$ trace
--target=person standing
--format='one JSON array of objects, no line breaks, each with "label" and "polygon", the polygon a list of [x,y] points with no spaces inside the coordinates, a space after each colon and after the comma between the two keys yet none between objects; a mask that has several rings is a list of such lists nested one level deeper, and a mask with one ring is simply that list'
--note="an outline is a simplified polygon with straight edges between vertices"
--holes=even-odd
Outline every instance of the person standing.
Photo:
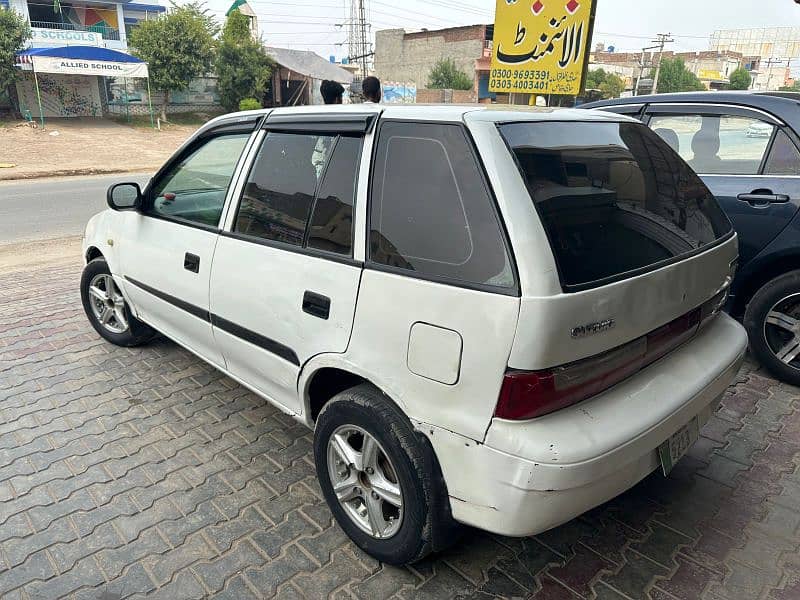
[{"label": "person standing", "polygon": [[322,80],[320,87],[320,92],[323,98],[325,104],[342,104],[343,100],[344,87],[340,83],[330,80]]},{"label": "person standing", "polygon": [[380,80],[376,77],[372,76],[367,76],[362,83],[362,92],[365,98],[365,103],[378,103],[381,101],[382,93]]}]

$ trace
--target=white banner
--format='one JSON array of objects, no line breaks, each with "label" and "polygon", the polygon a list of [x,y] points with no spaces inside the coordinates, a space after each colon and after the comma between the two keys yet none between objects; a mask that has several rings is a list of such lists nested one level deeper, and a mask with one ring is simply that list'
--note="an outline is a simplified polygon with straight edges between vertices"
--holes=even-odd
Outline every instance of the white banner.
[{"label": "white banner", "polygon": [[62,46],[69,45],[102,46],[103,41],[101,32],[65,30],[42,28],[31,28],[31,36],[30,41],[38,46],[43,45],[49,45]]},{"label": "white banner", "polygon": [[148,68],[146,63],[130,63],[90,60],[59,58],[33,55],[32,58],[35,72],[80,75],[96,75],[113,77],[144,78],[148,77]]}]

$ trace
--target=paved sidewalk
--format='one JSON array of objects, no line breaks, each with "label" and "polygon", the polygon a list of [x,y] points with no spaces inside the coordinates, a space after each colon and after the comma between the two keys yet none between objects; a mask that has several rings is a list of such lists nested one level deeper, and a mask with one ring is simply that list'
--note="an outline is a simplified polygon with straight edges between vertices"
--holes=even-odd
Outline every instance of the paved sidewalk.
[{"label": "paved sidewalk", "polygon": [[102,342],[84,319],[77,290],[80,264],[0,274],[0,595],[4,598],[87,598],[107,600],[148,595],[170,599],[210,597],[353,598],[490,598],[501,597],[633,599],[800,599],[800,392],[745,368],[698,442],[667,480],[656,472],[630,492],[568,524],[532,539],[508,539],[471,531],[451,550],[405,569],[384,567],[355,549],[332,521],[312,472],[311,433],[170,341],[161,340],[141,349],[121,349]]}]

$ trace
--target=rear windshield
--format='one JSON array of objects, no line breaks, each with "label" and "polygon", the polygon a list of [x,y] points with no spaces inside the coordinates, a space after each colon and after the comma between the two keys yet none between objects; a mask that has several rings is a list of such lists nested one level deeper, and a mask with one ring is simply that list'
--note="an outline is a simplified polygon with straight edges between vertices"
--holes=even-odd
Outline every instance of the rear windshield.
[{"label": "rear windshield", "polygon": [[644,125],[635,123],[550,122],[546,123],[516,123],[501,125],[500,131],[516,158],[551,244],[565,291],[576,291],[602,285],[637,274],[697,252],[726,236],[732,229],[730,222],[702,181],[672,149]]}]

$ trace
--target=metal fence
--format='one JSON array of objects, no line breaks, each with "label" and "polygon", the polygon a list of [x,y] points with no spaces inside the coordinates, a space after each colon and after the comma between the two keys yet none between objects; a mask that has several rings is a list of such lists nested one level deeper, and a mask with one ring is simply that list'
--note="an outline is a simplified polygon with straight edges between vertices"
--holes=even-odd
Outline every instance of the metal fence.
[{"label": "metal fence", "polygon": [[119,29],[103,26],[90,26],[78,25],[71,23],[57,22],[39,21],[31,20],[31,28],[38,28],[62,30],[100,33],[103,39],[110,40],[120,40],[120,34]]}]

